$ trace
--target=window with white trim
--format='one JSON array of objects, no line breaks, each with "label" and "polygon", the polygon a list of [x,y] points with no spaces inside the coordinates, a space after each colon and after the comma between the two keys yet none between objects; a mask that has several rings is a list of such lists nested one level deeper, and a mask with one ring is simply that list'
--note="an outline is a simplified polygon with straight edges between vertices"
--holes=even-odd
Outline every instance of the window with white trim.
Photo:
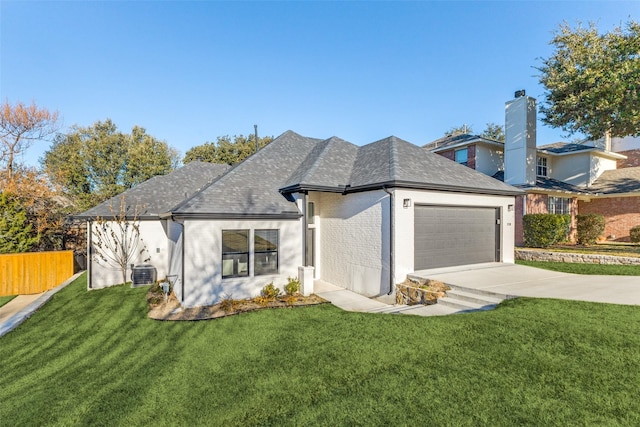
[{"label": "window with white trim", "polygon": [[547,159],[546,157],[537,157],[537,176],[546,177],[548,176]]},{"label": "window with white trim", "polygon": [[571,214],[571,198],[566,198],[550,196],[548,198],[548,213],[553,214]]},{"label": "window with white trim", "polygon": [[271,229],[267,230],[254,230],[254,271],[255,275],[277,274],[279,265],[278,260],[279,238],[279,230],[275,229]]},{"label": "window with white trim", "polygon": [[222,278],[237,277],[244,277],[249,276],[249,230],[222,230]]},{"label": "window with white trim", "polygon": [[463,148],[465,149],[456,150],[455,153],[455,160],[456,162],[466,166],[468,165],[468,148]]}]

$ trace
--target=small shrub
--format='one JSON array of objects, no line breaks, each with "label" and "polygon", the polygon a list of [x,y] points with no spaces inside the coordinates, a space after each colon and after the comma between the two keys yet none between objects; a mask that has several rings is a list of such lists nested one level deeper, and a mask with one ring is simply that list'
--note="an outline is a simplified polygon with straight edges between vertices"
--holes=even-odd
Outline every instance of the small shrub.
[{"label": "small shrub", "polygon": [[595,214],[577,215],[577,243],[583,245],[591,245],[596,243],[598,238],[604,233],[605,225],[605,220],[603,215]]},{"label": "small shrub", "polygon": [[266,306],[269,302],[274,301],[274,298],[269,298],[261,295],[254,298],[253,301],[261,306]]},{"label": "small shrub", "polygon": [[640,241],[640,225],[638,226],[636,226],[630,229],[630,241],[634,243],[639,243]]},{"label": "small shrub", "polygon": [[220,303],[220,308],[227,313],[234,312],[236,308],[239,303],[239,301],[232,299],[232,295],[226,294],[225,295],[224,294]]},{"label": "small shrub", "polygon": [[528,214],[523,216],[524,245],[528,247],[535,247],[542,248],[550,246],[567,239],[570,229],[571,219],[571,215],[545,214]]},{"label": "small shrub", "polygon": [[262,288],[261,292],[261,296],[271,300],[275,300],[280,294],[281,293],[280,289],[275,287],[273,283],[273,281]]},{"label": "small shrub", "polygon": [[300,291],[301,284],[299,279],[290,277],[288,277],[288,283],[284,286],[284,290],[285,292],[288,296],[292,296],[298,294]]}]

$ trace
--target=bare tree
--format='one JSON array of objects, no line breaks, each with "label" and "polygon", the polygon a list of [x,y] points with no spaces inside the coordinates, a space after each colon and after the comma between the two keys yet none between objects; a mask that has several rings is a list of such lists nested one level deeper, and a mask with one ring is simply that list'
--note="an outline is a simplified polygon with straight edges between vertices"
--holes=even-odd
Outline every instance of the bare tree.
[{"label": "bare tree", "polygon": [[57,131],[58,112],[51,112],[45,108],[39,109],[34,102],[29,107],[20,102],[12,105],[6,100],[0,107],[0,160],[5,166],[8,173],[9,181],[13,181],[13,176],[15,157],[27,150],[34,141],[41,140],[51,135]]},{"label": "bare tree", "polygon": [[[111,217],[104,218],[100,217],[96,219],[97,228],[93,232],[92,242],[98,258],[107,264],[121,271],[123,283],[127,283],[126,276],[127,268],[144,253],[148,252],[145,244],[140,235],[139,209],[137,205],[133,207],[127,206],[125,196],[121,196],[119,207],[115,208],[110,204]],[[144,262],[150,261],[147,257]]]}]

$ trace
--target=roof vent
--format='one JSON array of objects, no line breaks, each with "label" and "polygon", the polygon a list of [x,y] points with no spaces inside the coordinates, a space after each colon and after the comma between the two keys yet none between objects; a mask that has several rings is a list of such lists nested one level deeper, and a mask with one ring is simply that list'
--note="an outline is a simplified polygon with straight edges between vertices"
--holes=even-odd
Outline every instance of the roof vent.
[{"label": "roof vent", "polygon": [[515,92],[514,96],[515,98],[524,97],[526,94],[525,90],[523,89]]}]

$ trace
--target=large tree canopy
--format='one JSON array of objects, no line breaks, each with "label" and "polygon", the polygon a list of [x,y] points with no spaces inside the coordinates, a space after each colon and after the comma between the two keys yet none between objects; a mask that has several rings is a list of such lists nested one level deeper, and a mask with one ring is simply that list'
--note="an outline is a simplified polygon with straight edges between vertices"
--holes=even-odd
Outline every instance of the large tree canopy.
[{"label": "large tree canopy", "polygon": [[571,134],[580,132],[594,139],[600,138],[608,133],[612,136],[640,135],[640,24],[631,20],[624,26],[617,27],[609,33],[599,34],[596,25],[592,23],[586,28],[579,25],[573,29],[566,23],[560,26],[550,43],[555,49],[552,55],[542,61],[540,80],[546,91],[540,107],[543,121],[554,127],[558,127]]},{"label": "large tree canopy", "polygon": [[[186,152],[183,163],[199,160],[206,162],[232,165],[243,160],[255,152],[256,147],[254,135],[246,136],[242,135],[234,135],[233,139],[228,136],[218,136],[216,142],[209,142],[192,148]],[[260,148],[264,147],[274,139],[270,136],[258,138]]]},{"label": "large tree canopy", "polygon": [[42,163],[52,182],[61,186],[67,194],[71,196],[79,210],[87,208],[116,195],[129,188],[154,176],[167,174],[175,168],[179,160],[178,153],[165,142],[160,141],[146,133],[145,129],[135,126],[130,134],[121,133],[111,119],[102,122],[98,121],[90,127],[74,127],[70,133],[57,136],[50,150],[45,153]]}]

